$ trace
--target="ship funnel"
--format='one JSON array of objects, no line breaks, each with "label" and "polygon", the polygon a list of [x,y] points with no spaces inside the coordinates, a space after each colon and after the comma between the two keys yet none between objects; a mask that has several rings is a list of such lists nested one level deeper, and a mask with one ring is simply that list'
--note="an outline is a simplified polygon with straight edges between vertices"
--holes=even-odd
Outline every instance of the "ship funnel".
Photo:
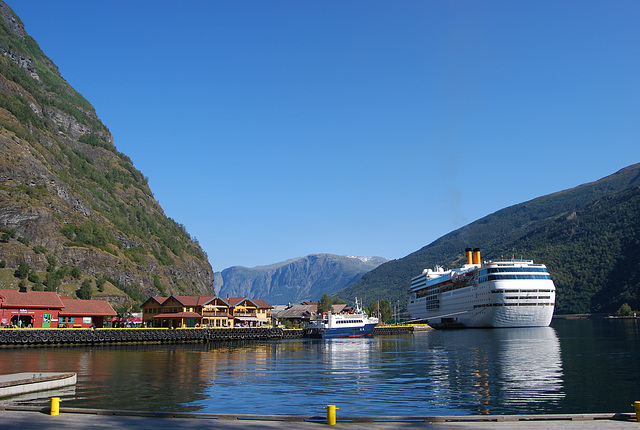
[{"label": "ship funnel", "polygon": [[468,265],[473,264],[472,261],[472,249],[470,248],[466,248],[465,250],[467,262]]},{"label": "ship funnel", "polygon": [[473,248],[473,264],[477,264],[480,265],[481,263],[481,257],[480,250],[479,248],[475,248],[474,250]]}]

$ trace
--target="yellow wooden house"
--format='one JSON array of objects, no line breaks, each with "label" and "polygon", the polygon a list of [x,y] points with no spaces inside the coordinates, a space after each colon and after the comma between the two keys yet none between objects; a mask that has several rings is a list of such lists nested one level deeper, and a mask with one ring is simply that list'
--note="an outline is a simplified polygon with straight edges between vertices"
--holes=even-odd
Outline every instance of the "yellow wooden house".
[{"label": "yellow wooden house", "polygon": [[213,296],[173,296],[167,297],[161,297],[155,296],[148,299],[142,306],[143,322],[146,327],[169,327],[173,328],[192,327],[253,327],[271,325],[271,314],[273,307],[261,300],[244,298],[224,298]]},{"label": "yellow wooden house", "polygon": [[232,319],[230,317],[230,305],[226,300],[219,297],[215,297],[203,305],[202,314],[202,322],[203,326],[216,327],[233,327]]}]

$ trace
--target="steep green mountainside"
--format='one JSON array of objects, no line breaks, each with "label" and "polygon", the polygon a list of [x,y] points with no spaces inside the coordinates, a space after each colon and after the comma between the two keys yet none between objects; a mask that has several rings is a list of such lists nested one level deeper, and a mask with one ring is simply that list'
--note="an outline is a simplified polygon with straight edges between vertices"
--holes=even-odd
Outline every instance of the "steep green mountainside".
[{"label": "steep green mountainside", "polygon": [[0,262],[10,273],[22,263],[27,264],[30,272],[26,278],[0,277],[1,287],[17,287],[17,279],[30,288],[44,288],[72,294],[82,282],[89,282],[94,293],[116,302],[135,304],[152,295],[176,293],[185,294],[211,294],[213,286],[213,271],[199,244],[189,236],[184,227],[166,216],[150,190],[147,179],[134,167],[130,158],[116,150],[111,133],[99,120],[93,107],[60,76],[58,69],[26,32],[21,21],[5,3],[0,2],[0,144]]},{"label": "steep green mountainside", "polygon": [[487,216],[450,233],[406,257],[383,264],[352,285],[339,292],[338,296],[344,299],[356,295],[368,301],[382,297],[406,305],[410,280],[424,269],[440,265],[452,268],[465,263],[464,248],[469,247],[481,247],[483,260],[515,256],[546,263],[557,286],[556,313],[613,312],[623,303],[627,302],[635,309],[640,309],[640,259],[639,254],[640,164],[635,164],[603,179],[506,208]]},{"label": "steep green mountainside", "polygon": [[299,303],[306,300],[319,301],[323,293],[333,294],[356,281],[366,273],[388,260],[380,257],[363,257],[343,256],[328,254],[314,254],[266,266],[260,266],[249,268],[238,266],[233,266],[215,274],[215,288],[221,297],[248,297],[261,299],[272,305],[292,303]]}]

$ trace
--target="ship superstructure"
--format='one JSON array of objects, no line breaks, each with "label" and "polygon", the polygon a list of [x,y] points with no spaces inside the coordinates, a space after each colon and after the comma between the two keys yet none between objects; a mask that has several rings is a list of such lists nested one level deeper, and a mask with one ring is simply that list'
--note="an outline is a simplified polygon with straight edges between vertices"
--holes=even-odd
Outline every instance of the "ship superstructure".
[{"label": "ship superstructure", "polygon": [[353,312],[347,313],[337,314],[330,312],[318,315],[309,322],[307,330],[308,336],[314,338],[362,337],[371,336],[374,328],[379,322],[378,318],[368,316],[364,311],[362,307],[362,301],[355,300],[355,308]]},{"label": "ship superstructure", "polygon": [[441,267],[426,270],[420,275],[412,279],[408,309],[413,319],[426,319],[431,325],[461,325],[467,327],[533,327],[548,326],[552,319],[555,303],[555,286],[544,264],[537,264],[530,260],[510,259],[481,262],[480,249],[466,249],[467,264],[458,269],[445,270]]}]

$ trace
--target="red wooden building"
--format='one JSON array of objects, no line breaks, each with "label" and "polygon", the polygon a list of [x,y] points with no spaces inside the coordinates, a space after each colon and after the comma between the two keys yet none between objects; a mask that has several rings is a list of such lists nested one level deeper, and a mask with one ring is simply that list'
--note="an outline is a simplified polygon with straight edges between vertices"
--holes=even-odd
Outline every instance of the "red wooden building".
[{"label": "red wooden building", "polygon": [[31,327],[38,328],[61,327],[65,325],[69,327],[103,327],[105,318],[113,317],[117,315],[109,303],[101,300],[84,300],[70,299],[66,297],[62,298],[54,292],[17,290],[9,290],[1,289],[0,294],[0,326]]},{"label": "red wooden building", "polygon": [[97,328],[101,328],[105,327],[105,318],[116,317],[117,314],[108,302],[103,300],[84,300],[70,299],[66,297],[61,297],[64,308],[59,313],[59,324],[76,328],[80,327],[84,328],[93,326]]}]

